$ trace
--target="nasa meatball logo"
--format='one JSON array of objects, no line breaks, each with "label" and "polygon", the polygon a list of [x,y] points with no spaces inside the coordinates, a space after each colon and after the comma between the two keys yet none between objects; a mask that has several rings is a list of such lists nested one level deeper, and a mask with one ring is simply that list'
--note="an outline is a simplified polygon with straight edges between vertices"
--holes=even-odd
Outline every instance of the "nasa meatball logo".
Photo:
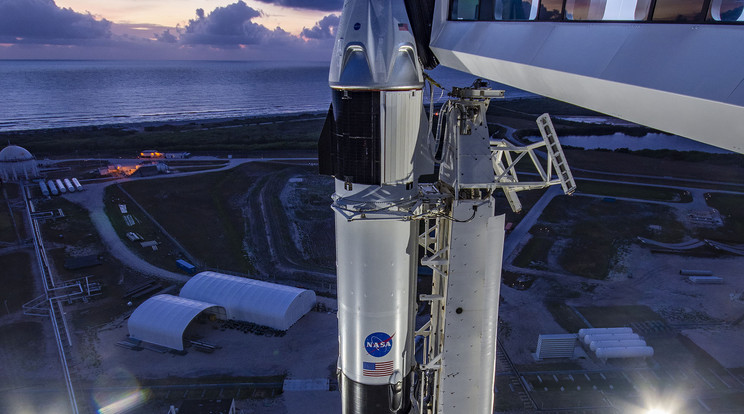
[{"label": "nasa meatball logo", "polygon": [[366,350],[371,356],[376,357],[382,357],[388,354],[392,348],[392,341],[394,334],[392,336],[382,332],[377,332],[371,334],[365,339],[364,344]]}]

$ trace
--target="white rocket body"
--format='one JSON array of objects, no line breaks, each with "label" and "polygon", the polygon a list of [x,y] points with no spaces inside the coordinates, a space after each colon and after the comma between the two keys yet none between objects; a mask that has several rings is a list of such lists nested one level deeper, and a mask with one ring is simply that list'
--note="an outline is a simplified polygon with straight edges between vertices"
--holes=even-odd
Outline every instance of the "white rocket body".
[{"label": "white rocket body", "polygon": [[335,176],[334,208],[336,212],[337,284],[340,356],[338,363],[343,412],[356,414],[405,413],[409,408],[408,396],[414,359],[413,351],[417,257],[417,228],[415,220],[410,220],[410,208],[417,194],[414,160],[421,131],[423,76],[418,60],[414,40],[403,1],[350,0],[345,2],[334,49],[329,77],[333,97],[331,110],[319,144],[320,172]]}]

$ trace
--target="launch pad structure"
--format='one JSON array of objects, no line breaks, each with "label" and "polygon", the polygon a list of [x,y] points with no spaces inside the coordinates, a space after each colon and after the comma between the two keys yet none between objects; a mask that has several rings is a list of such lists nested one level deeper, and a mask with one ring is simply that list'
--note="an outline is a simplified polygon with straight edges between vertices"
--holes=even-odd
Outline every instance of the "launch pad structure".
[{"label": "launch pad structure", "polygon": [[[320,172],[335,177],[334,203],[337,251],[339,343],[338,371],[343,413],[491,413],[493,409],[500,279],[505,223],[504,214],[496,214],[492,195],[503,189],[513,209],[521,209],[516,192],[560,184],[569,195],[576,187],[547,114],[537,120],[544,142],[526,147],[491,140],[485,116],[490,99],[502,98],[505,92],[490,89],[485,81],[477,80],[472,87],[454,89],[450,94],[453,99],[440,109],[435,129],[423,109],[424,76],[402,2],[368,2],[346,2],[329,76],[333,99],[319,144]],[[420,263],[433,269],[432,293],[415,297],[419,248],[425,252]],[[523,160],[529,160],[539,179],[522,182],[516,166]],[[419,303],[430,304],[430,320],[417,329],[416,320]],[[419,176],[436,174],[436,182],[419,184]],[[536,148],[547,147],[545,161],[535,154]],[[415,344],[420,336],[424,354],[418,358]],[[371,28],[362,31],[362,22],[367,22]]]},{"label": "launch pad structure", "polygon": [[[471,88],[454,88],[449,102],[439,110],[436,130],[423,110],[424,70],[441,64],[544,95],[740,152],[738,123],[730,122],[741,109],[740,76],[708,93],[707,83],[669,81],[689,74],[720,73],[719,67],[737,67],[734,59],[722,56],[694,60],[694,65],[660,65],[659,76],[651,79],[640,61],[659,61],[658,56],[689,57],[715,43],[734,44],[744,31],[704,18],[707,7],[711,17],[721,2],[700,2],[698,13],[677,24],[652,24],[664,20],[664,5],[646,5],[645,13],[638,13],[641,2],[589,1],[592,10],[604,9],[590,23],[570,24],[581,12],[572,2],[512,2],[491,0],[347,0],[339,23],[329,76],[333,99],[318,147],[320,172],[335,177],[334,208],[336,220],[339,339],[338,373],[344,414],[402,413],[492,413],[500,278],[504,239],[504,216],[496,214],[491,196],[502,190],[514,212],[522,209],[516,192],[560,184],[566,195],[577,188],[547,113],[536,120],[544,142],[523,147],[490,138],[484,116],[490,100],[504,95],[479,80]],[[425,252],[420,262],[433,270],[432,293],[415,297],[419,247]],[[431,305],[430,320],[417,330],[415,319],[419,302]],[[709,133],[693,120],[702,110],[716,127]],[[544,5],[561,8],[556,15],[536,11]],[[416,358],[416,338],[423,338],[424,356]],[[420,177],[436,173],[436,183],[419,184]],[[522,160],[531,160],[531,168],[516,169]],[[706,82],[712,76],[698,76],[695,81]],[[521,13],[526,3],[535,13]],[[679,38],[686,38],[683,47],[676,47]],[[535,152],[544,145],[545,155]],[[633,5],[636,13],[625,13]]]}]

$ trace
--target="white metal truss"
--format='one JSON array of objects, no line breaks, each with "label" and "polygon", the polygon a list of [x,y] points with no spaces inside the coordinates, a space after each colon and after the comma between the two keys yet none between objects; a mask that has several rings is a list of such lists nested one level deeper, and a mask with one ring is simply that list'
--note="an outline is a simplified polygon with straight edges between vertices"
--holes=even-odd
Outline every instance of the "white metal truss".
[{"label": "white metal truss", "polygon": [[60,286],[49,288],[44,294],[28,302],[22,306],[23,313],[27,315],[40,316],[49,316],[49,306],[48,301],[53,300],[60,300],[65,301],[70,304],[78,300],[86,302],[93,296],[97,296],[101,294],[101,287],[100,283],[90,280],[90,276],[65,282]]},{"label": "white metal truss", "polygon": [[[543,188],[553,185],[561,185],[565,194],[571,194],[576,190],[576,185],[549,115],[546,113],[537,118],[537,125],[544,140],[525,146],[516,146],[505,140],[491,140],[492,160],[497,186],[502,188],[513,211],[517,212],[521,211],[521,204],[515,192]],[[534,170],[523,174],[538,175],[538,180],[521,182],[516,167],[528,155]],[[546,152],[545,156],[535,151],[544,147]],[[545,167],[541,161],[540,157],[545,158]]]},{"label": "white metal truss", "polygon": [[[566,195],[572,193],[576,186],[549,116],[545,113],[537,121],[543,141],[526,146],[517,146],[505,141],[490,141],[485,114],[490,98],[503,97],[503,92],[489,90],[483,82],[476,81],[472,88],[456,89],[449,95],[459,99],[449,101],[441,110],[438,131],[443,131],[441,161],[438,185],[421,185],[421,212],[412,218],[422,219],[419,243],[423,252],[421,264],[432,269],[432,293],[420,295],[418,301],[431,305],[430,318],[417,332],[417,352],[422,351],[412,398],[414,413],[425,414],[460,412],[487,414],[492,413],[497,341],[496,337],[504,229],[504,215],[495,216],[491,197],[494,191],[503,190],[515,212],[521,209],[516,192],[561,184]],[[528,157],[532,162],[531,170],[517,169],[517,163]],[[537,175],[537,179],[520,181],[520,175]],[[535,151],[545,147],[545,154]]]},{"label": "white metal truss", "polygon": [[423,414],[438,406],[437,400],[438,394],[437,386],[440,380],[441,370],[443,329],[445,321],[445,309],[444,302],[446,297],[447,279],[449,264],[449,247],[448,238],[451,222],[443,217],[422,219],[424,230],[419,236],[419,243],[424,252],[421,261],[422,265],[429,267],[432,271],[432,293],[428,295],[420,295],[419,300],[423,302],[428,302],[431,308],[431,318],[426,324],[416,331],[416,335],[423,338],[423,344],[422,360],[419,369],[419,373],[417,394],[413,400],[418,402],[415,406],[415,413]]}]

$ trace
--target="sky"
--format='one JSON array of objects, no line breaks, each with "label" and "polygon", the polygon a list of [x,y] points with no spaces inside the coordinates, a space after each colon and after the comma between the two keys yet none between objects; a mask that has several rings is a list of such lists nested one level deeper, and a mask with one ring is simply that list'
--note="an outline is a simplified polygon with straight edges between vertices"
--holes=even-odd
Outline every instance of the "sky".
[{"label": "sky", "polygon": [[0,59],[151,59],[268,60],[329,61],[343,0],[30,0],[0,0]]}]

